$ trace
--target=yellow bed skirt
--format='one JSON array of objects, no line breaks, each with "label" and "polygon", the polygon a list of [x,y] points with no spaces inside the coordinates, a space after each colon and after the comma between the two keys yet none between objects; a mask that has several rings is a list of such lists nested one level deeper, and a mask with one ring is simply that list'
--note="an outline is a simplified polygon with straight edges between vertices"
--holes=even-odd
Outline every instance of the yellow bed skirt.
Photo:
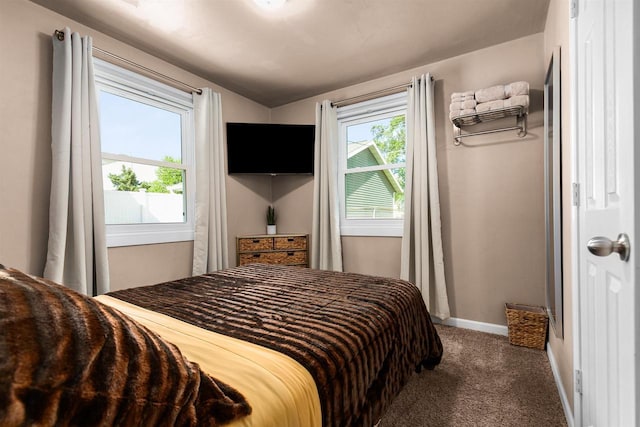
[{"label": "yellow bed skirt", "polygon": [[103,295],[95,299],[120,311],[177,346],[189,361],[198,363],[203,371],[233,387],[245,396],[252,408],[252,414],[230,424],[231,427],[320,427],[322,423],[320,400],[314,380],[306,369],[296,361],[285,355],[270,349],[203,329],[162,314],[151,311],[108,296]]}]

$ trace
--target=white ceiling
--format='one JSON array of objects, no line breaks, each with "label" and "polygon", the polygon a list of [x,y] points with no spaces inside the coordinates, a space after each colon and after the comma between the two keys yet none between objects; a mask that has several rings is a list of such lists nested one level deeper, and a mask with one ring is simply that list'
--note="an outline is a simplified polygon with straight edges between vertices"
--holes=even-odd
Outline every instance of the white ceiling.
[{"label": "white ceiling", "polygon": [[274,107],[329,91],[430,63],[507,41],[543,31],[545,23],[549,0],[288,0],[280,9],[268,11],[256,6],[252,0],[31,0],[44,6],[194,73],[269,107]]}]

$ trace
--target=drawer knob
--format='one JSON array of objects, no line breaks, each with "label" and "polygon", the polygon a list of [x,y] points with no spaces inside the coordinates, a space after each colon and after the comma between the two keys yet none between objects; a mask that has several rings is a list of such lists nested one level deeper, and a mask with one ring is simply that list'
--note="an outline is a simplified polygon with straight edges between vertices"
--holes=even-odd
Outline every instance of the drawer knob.
[{"label": "drawer knob", "polygon": [[287,256],[294,256],[295,253],[293,252],[289,252],[288,251]]},{"label": "drawer knob", "polygon": [[260,256],[260,254],[253,254],[253,258],[259,258]]},{"label": "drawer knob", "polygon": [[288,238],[287,240],[288,242],[292,242],[296,239],[292,238]]},{"label": "drawer knob", "polygon": [[257,239],[255,239],[251,242],[255,243],[259,243],[260,241]]}]

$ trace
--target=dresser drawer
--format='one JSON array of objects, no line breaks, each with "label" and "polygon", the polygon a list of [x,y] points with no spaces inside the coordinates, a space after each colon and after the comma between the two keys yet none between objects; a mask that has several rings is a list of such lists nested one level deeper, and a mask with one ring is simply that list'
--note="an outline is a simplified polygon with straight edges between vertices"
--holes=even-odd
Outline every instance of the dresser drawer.
[{"label": "dresser drawer", "polygon": [[253,263],[284,264],[306,264],[307,260],[307,251],[279,251],[277,252],[244,253],[239,255],[239,264],[242,265]]},{"label": "dresser drawer", "polygon": [[307,249],[307,240],[306,236],[291,236],[289,237],[278,237],[274,238],[274,249],[278,250],[281,249]]},{"label": "dresser drawer", "polygon": [[254,263],[269,263],[269,260],[265,257],[265,253],[244,253],[239,255],[239,265],[244,265]]},{"label": "dresser drawer", "polygon": [[277,263],[288,264],[307,264],[307,251],[289,251],[285,252],[275,252],[281,254],[281,262]]},{"label": "dresser drawer", "polygon": [[269,250],[273,249],[273,238],[270,237],[266,238],[238,238],[238,250],[241,252],[256,251],[265,250]]}]

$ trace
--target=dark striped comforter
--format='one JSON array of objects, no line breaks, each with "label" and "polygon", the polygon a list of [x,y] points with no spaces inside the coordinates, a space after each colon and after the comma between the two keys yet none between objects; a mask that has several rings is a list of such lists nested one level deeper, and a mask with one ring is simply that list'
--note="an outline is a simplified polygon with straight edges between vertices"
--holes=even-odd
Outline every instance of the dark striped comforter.
[{"label": "dark striped comforter", "polygon": [[110,296],[165,314],[200,327],[267,347],[288,355],[303,365],[315,379],[321,400],[324,426],[372,426],[381,416],[415,369],[422,365],[431,368],[440,362],[442,346],[417,287],[407,282],[394,279],[273,265],[250,265],[156,285],[111,292]]}]

